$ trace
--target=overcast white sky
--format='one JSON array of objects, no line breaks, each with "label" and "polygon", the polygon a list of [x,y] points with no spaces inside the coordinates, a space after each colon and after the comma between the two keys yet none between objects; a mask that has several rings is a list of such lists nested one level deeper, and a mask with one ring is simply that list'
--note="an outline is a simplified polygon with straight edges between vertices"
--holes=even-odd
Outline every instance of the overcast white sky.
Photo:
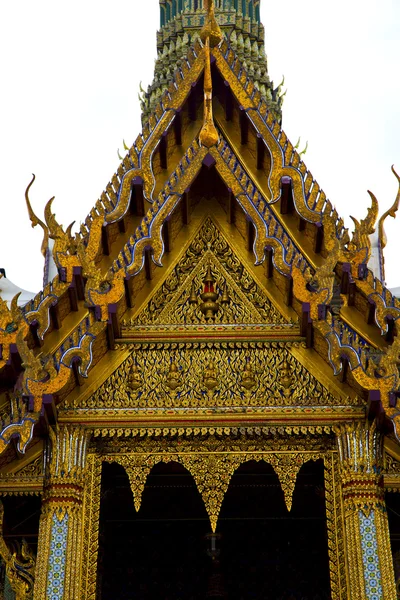
[{"label": "overcast white sky", "polygon": [[[158,0],[69,0],[20,0],[0,3],[0,74],[1,80],[0,113],[0,264],[14,283],[32,291],[38,291],[42,284],[41,229],[31,229],[24,201],[24,192],[33,171],[38,177],[30,193],[34,209],[40,217],[46,201],[55,194],[54,209],[64,227],[74,220],[83,221],[118,166],[117,148],[122,148],[123,137],[130,145],[141,129],[138,94],[140,80],[145,88],[151,81],[156,50],[156,31],[159,24]],[[362,218],[369,202],[368,188],[376,194],[383,212],[394,202],[398,185],[389,168],[394,163],[400,173],[400,0],[336,0],[332,2],[317,0],[288,0],[281,2],[262,0],[262,20],[265,26],[270,76],[279,84],[283,73],[288,90],[284,104],[283,127],[294,144],[299,136],[310,143],[305,162],[347,223],[349,214]],[[387,222],[388,244],[386,255],[388,286],[400,286],[400,275],[397,263],[400,249],[400,218]]]}]

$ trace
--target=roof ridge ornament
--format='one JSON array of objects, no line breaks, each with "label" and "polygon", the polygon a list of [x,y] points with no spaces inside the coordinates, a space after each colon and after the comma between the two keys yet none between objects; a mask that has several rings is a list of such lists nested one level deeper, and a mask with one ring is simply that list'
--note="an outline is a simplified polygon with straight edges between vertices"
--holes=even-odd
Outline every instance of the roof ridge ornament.
[{"label": "roof ridge ornament", "polygon": [[212,99],[212,85],[211,66],[210,43],[210,38],[207,37],[204,50],[205,52],[204,86],[204,108],[203,125],[199,135],[199,138],[202,145],[208,148],[217,144],[219,140],[219,136],[213,120]]},{"label": "roof ridge ornament", "polygon": [[29,191],[35,180],[36,179],[35,174],[32,174],[32,179],[26,189],[25,194],[25,198],[28,212],[31,223],[33,228],[39,225],[43,229],[44,235],[41,247],[41,254],[45,257],[49,242],[49,229],[45,223],[41,219],[37,217],[32,208],[29,197]]},{"label": "roof ridge ornament", "polygon": [[204,4],[206,12],[205,22],[200,34],[200,37],[203,43],[206,43],[207,38],[209,38],[210,46],[213,47],[219,44],[223,40],[223,35],[219,25],[218,24],[215,17],[215,13],[214,0],[204,0]]},{"label": "roof ridge ornament", "polygon": [[[398,210],[400,205],[400,177],[395,170],[393,164],[391,169],[397,180],[398,180],[399,186],[398,192],[395,200],[392,206],[383,214],[379,220],[378,225],[380,248],[382,250],[386,247],[387,243],[387,237],[384,230],[384,223],[387,217],[390,216],[395,219]],[[384,277],[384,271],[383,273],[383,279]]]}]

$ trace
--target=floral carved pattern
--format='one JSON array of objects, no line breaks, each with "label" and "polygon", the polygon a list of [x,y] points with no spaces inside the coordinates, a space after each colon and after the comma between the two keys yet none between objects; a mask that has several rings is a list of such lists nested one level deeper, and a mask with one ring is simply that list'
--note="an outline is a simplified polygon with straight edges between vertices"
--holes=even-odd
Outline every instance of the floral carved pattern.
[{"label": "floral carved pattern", "polygon": [[230,290],[231,302],[221,309],[216,316],[216,323],[284,323],[284,319],[272,305],[267,296],[235,254],[225,238],[211,219],[207,218],[182,258],[139,316],[126,325],[146,325],[158,323],[207,323],[199,308],[188,302],[192,286],[200,292],[209,261],[211,261],[217,289],[221,294],[226,284]]}]

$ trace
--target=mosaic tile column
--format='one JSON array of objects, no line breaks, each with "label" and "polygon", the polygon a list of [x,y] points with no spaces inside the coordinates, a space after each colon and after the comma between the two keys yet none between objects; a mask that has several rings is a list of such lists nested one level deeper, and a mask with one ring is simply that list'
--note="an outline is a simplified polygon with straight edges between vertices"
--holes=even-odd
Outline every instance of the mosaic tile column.
[{"label": "mosaic tile column", "polygon": [[345,523],[345,535],[349,596],[353,600],[395,600],[396,591],[387,515],[384,495],[383,478],[381,474],[383,439],[375,423],[360,422],[342,426],[336,430],[341,471],[341,478]]},{"label": "mosaic tile column", "polygon": [[79,597],[84,529],[83,528],[83,510],[82,503],[88,434],[83,427],[64,426],[51,431],[46,455],[47,463],[45,483],[40,523],[35,585],[34,590],[34,600],[75,600]]}]

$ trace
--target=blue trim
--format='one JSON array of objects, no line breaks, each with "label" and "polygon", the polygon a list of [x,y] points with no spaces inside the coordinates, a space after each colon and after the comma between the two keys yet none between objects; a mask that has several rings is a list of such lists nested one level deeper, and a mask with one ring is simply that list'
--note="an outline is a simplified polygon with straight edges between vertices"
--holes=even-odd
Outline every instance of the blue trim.
[{"label": "blue trim", "polygon": [[254,15],[253,6],[253,0],[250,0],[248,7],[248,14],[251,20],[252,18],[253,20],[253,13]]}]

